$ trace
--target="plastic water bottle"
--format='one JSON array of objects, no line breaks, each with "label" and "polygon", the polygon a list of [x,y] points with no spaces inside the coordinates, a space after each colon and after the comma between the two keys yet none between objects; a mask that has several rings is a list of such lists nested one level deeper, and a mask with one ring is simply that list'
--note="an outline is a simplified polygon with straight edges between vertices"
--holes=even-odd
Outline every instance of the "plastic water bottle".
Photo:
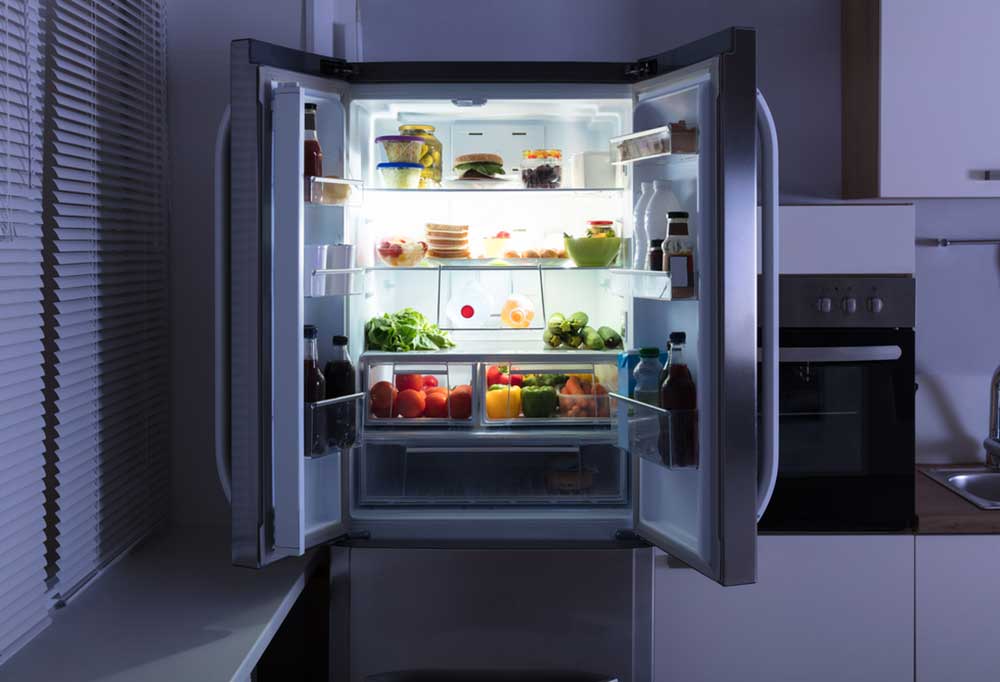
[{"label": "plastic water bottle", "polygon": [[647,269],[646,260],[647,256],[648,236],[645,226],[645,211],[653,192],[653,182],[642,182],[641,187],[641,192],[633,213],[633,223],[634,229],[632,243],[631,268],[635,270],[642,270]]},{"label": "plastic water bottle", "polygon": [[[645,208],[645,217],[644,224],[647,240],[665,240],[667,236],[667,213],[678,209],[680,202],[671,189],[671,182],[664,180],[657,180],[653,182],[654,188],[653,194]],[[650,246],[647,241],[644,247]]]},{"label": "plastic water bottle", "polygon": [[663,367],[659,360],[659,349],[654,347],[646,347],[639,350],[640,361],[632,372],[636,382],[633,397],[639,401],[656,406],[660,406],[660,378]]},{"label": "plastic water bottle", "polygon": [[514,294],[507,298],[503,304],[501,310],[501,323],[504,327],[513,328],[529,328],[535,315],[535,311],[533,303],[526,297],[518,294]]}]

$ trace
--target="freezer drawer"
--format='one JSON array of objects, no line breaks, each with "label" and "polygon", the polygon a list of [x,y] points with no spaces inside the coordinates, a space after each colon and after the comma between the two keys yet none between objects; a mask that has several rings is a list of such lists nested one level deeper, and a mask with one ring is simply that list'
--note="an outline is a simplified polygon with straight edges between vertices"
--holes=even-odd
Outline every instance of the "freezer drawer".
[{"label": "freezer drawer", "polygon": [[402,443],[367,443],[360,452],[358,504],[363,507],[487,507],[624,505],[628,498],[627,454],[611,442],[577,445],[479,445],[473,441],[462,444],[407,445]]}]

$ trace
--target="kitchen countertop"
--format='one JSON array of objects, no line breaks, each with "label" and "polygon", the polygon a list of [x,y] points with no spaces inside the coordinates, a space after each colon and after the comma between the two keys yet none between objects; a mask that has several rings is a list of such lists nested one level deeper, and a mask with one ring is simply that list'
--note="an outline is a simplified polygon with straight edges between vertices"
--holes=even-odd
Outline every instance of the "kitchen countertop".
[{"label": "kitchen countertop", "polygon": [[148,682],[249,680],[251,672],[317,566],[320,555],[314,552],[299,558],[288,558],[260,571],[231,565],[229,528],[175,527],[140,544],[62,608],[52,612],[52,624],[0,668],[0,680],[45,680],[49,682]]},{"label": "kitchen countertop", "polygon": [[[1000,510],[983,510],[922,473],[921,470],[931,470],[943,468],[956,469],[964,465],[917,465],[915,498],[918,534],[981,534],[1000,533]],[[982,468],[981,464],[969,464],[970,468]]]}]

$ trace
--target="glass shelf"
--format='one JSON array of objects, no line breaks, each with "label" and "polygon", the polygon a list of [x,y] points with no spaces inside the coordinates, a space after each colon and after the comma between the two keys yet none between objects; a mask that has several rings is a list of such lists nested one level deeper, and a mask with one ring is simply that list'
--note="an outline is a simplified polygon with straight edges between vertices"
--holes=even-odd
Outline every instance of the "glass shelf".
[{"label": "glass shelf", "polygon": [[621,193],[625,191],[625,187],[589,188],[559,188],[551,189],[525,188],[514,181],[508,183],[514,186],[492,188],[479,186],[466,188],[446,187],[417,189],[366,188],[367,193],[400,195],[422,195],[448,193],[503,193],[536,194],[573,195],[603,193]]}]

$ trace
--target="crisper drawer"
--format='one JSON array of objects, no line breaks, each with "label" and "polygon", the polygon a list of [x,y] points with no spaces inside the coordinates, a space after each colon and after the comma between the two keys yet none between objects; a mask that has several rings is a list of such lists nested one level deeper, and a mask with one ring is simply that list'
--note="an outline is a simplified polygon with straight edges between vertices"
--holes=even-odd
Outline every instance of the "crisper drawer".
[{"label": "crisper drawer", "polygon": [[364,507],[407,506],[480,506],[493,507],[575,505],[621,505],[627,502],[628,488],[627,455],[612,442],[575,445],[483,445],[433,444],[410,446],[398,443],[369,442],[360,450],[358,502]]},{"label": "crisper drawer", "polygon": [[609,393],[616,389],[618,377],[617,365],[613,359],[605,362],[585,362],[570,360],[546,363],[514,361],[503,363],[482,363],[479,383],[484,389],[479,396],[484,427],[527,427],[602,428],[610,430],[615,416],[614,401]]},{"label": "crisper drawer", "polygon": [[367,402],[364,419],[365,428],[392,427],[425,428],[469,428],[477,421],[475,396],[477,381],[477,365],[473,363],[414,359],[410,360],[380,360],[363,362],[362,369]]}]

